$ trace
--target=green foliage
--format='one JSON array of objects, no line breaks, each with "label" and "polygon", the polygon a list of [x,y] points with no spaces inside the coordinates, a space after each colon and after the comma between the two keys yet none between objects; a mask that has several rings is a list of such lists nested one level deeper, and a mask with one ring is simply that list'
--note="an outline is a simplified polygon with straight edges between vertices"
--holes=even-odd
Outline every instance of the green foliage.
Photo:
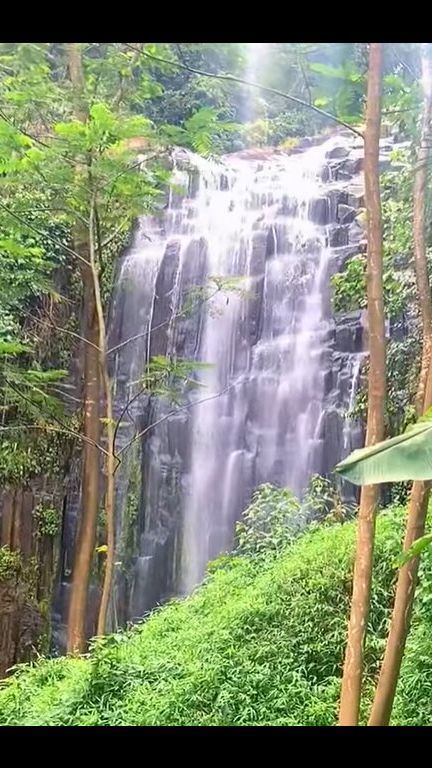
[{"label": "green foliage", "polygon": [[401,554],[397,561],[397,566],[403,566],[412,559],[419,556],[424,550],[432,544],[432,534],[430,533],[423,536],[416,540],[410,548]]},{"label": "green foliage", "polygon": [[281,113],[272,118],[260,118],[252,122],[245,123],[238,132],[238,140],[245,146],[279,146],[284,149],[289,150],[296,146],[299,138],[313,134],[323,127],[321,119],[317,119],[305,110],[292,109]]},{"label": "green foliage", "polygon": [[267,556],[280,553],[303,533],[307,527],[319,521],[334,522],[342,522],[354,512],[351,507],[343,502],[333,481],[319,475],[313,475],[301,503],[289,489],[276,487],[270,484],[263,484],[255,490],[251,503],[243,513],[241,521],[236,524],[237,554],[252,556]]},{"label": "green foliage", "polygon": [[21,555],[18,551],[12,550],[8,546],[0,547],[0,583],[10,580],[14,580],[20,576],[22,569],[22,560]]},{"label": "green foliage", "polygon": [[355,58],[355,50],[353,46],[345,46],[349,57],[343,58],[337,66],[323,62],[310,62],[309,67],[315,84],[315,92],[320,91],[323,95],[314,98],[314,104],[338,116],[347,123],[356,123],[361,119],[362,111],[362,103],[364,91],[364,74],[359,68]]},{"label": "green foliage", "polygon": [[[397,172],[389,172],[381,176],[383,225],[384,261],[383,281],[384,285],[384,302],[387,317],[394,321],[400,320],[415,299],[415,280],[412,268],[408,269],[410,255],[412,247],[412,160],[408,151],[399,151],[398,157],[394,154],[393,160],[399,164]],[[345,312],[366,308],[366,255],[360,254],[348,259],[342,272],[332,276],[333,296],[333,305],[336,312]]]},{"label": "green foliage", "polygon": [[[348,259],[343,272],[334,274],[331,279],[333,290],[333,307],[336,312],[348,312],[365,308],[367,304],[366,291],[366,255],[360,254]],[[391,259],[387,258],[384,262],[385,268],[383,275],[384,299],[386,314],[391,319],[397,319],[401,317],[406,309],[408,301],[412,294],[411,288],[413,280],[406,273],[396,274]]]},{"label": "green foliage", "polygon": [[269,134],[270,132],[269,121],[264,119],[259,119],[251,123],[245,125],[242,130],[241,134],[246,146],[256,146],[260,147],[269,144]]},{"label": "green foliage", "polygon": [[305,524],[305,520],[301,514],[301,508],[299,502],[289,489],[279,489],[267,483],[258,487],[253,495],[251,504],[243,513],[241,522],[237,523],[236,527],[237,549],[240,554],[258,556],[272,552],[276,553],[281,551],[298,533]]},{"label": "green foliage", "polygon": [[12,341],[2,340],[0,343],[0,357],[7,356],[15,356],[24,352],[27,350],[27,347],[20,343],[16,341]]},{"label": "green foliage", "polygon": [[0,442],[0,479],[3,484],[17,485],[23,482],[28,482],[33,478],[44,475],[55,476],[62,472],[70,450],[70,437],[50,431],[42,426],[41,430],[23,430],[19,428],[3,433]]},{"label": "green foliage", "polygon": [[41,503],[33,510],[33,515],[37,522],[37,530],[38,536],[45,536],[54,537],[59,532],[61,524],[61,516],[58,510],[51,506]]},{"label": "green foliage", "polygon": [[161,356],[154,356],[149,361],[144,376],[140,379],[140,384],[145,391],[149,394],[165,398],[172,404],[180,404],[187,393],[203,386],[201,382],[195,378],[196,372],[199,370],[211,367],[211,365],[202,362],[186,360]]},{"label": "green foliage", "polygon": [[[145,623],[97,642],[88,658],[61,658],[21,668],[0,689],[0,724],[5,725],[188,725],[209,726],[258,725],[311,726],[336,724],[355,544],[355,523],[350,523],[311,530],[278,557],[229,557],[225,567],[216,569],[201,588],[185,601],[176,601],[155,612]],[[416,604],[412,634],[409,639],[394,714],[393,724],[428,725],[432,716],[430,675],[424,673],[432,670],[430,593],[432,588],[432,557],[427,553],[422,568],[422,584]],[[403,525],[403,510],[383,513],[378,517],[374,581],[365,657],[365,698],[362,718],[364,722],[373,692],[373,685],[384,646],[396,573],[393,562],[399,549]]]},{"label": "green foliage", "polygon": [[188,147],[205,157],[209,156],[223,150],[224,146],[223,140],[225,135],[237,131],[238,127],[236,124],[218,119],[220,112],[210,107],[202,107],[184,122],[184,127],[172,126],[165,126],[164,131],[168,138],[175,143]]},{"label": "green foliage", "polygon": [[316,474],[311,477],[302,504],[302,509],[307,512],[311,519],[330,522],[342,522],[351,517],[354,513],[355,509],[354,505],[343,501],[340,492],[333,479],[327,478]]},{"label": "green foliage", "polygon": [[388,375],[386,411],[387,411],[388,430],[391,435],[404,431],[406,427],[416,419],[415,409],[413,404],[416,392],[421,346],[418,327],[414,329],[402,339],[390,339],[387,345],[387,352],[386,359]]},{"label": "green foliage", "polygon": [[349,312],[355,310],[364,308],[366,305],[366,266],[365,257],[360,254],[351,258],[347,261],[343,272],[334,274],[331,279],[333,290],[333,305],[335,312]]}]

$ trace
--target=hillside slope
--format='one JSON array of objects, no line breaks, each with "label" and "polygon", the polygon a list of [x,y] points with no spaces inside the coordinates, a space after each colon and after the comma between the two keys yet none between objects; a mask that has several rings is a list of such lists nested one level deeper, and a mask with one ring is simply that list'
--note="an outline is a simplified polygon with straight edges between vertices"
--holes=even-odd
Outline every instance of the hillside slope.
[{"label": "hillside slope", "polygon": [[[167,605],[131,631],[110,637],[98,644],[87,658],[43,661],[30,669],[24,668],[0,687],[0,725],[330,725],[335,723],[351,584],[355,529],[352,523],[322,527],[307,533],[278,558],[252,560],[240,557],[223,560],[191,598]],[[423,579],[393,719],[394,724],[427,725],[432,722],[432,586],[432,558],[426,555],[422,570]],[[369,689],[381,651],[395,575],[394,558],[399,549],[402,526],[402,511],[383,512],[378,519],[375,578],[366,661]]]}]

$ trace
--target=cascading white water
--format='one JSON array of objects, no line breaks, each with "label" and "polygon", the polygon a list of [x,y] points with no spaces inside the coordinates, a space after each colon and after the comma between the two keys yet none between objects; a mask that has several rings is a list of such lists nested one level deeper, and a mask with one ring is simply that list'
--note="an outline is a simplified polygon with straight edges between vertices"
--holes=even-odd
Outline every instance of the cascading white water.
[{"label": "cascading white water", "polygon": [[246,277],[245,290],[257,288],[251,272],[255,235],[271,232],[273,254],[263,264],[264,271],[262,332],[255,346],[244,344],[238,329],[246,317],[248,300],[237,294],[223,293],[214,300],[206,317],[201,339],[200,359],[213,365],[201,379],[208,394],[217,397],[194,407],[190,415],[192,455],[188,490],[183,499],[183,535],[181,565],[181,588],[187,592],[201,579],[208,559],[231,545],[235,519],[257,481],[271,481],[290,486],[296,493],[301,493],[311,472],[320,441],[316,434],[322,408],[323,382],[320,370],[320,352],[328,329],[323,317],[323,284],[328,256],[323,229],[309,220],[310,203],[320,195],[319,175],[328,147],[327,143],[298,157],[284,157],[261,165],[240,160],[224,169],[230,182],[227,189],[220,189],[218,174],[201,163],[202,189],[195,203],[194,235],[205,238],[208,245],[209,275]]},{"label": "cascading white water", "polygon": [[343,444],[344,454],[349,455],[351,448],[351,440],[353,424],[354,420],[351,413],[354,406],[359,384],[362,364],[365,358],[365,353],[361,352],[352,356],[350,374],[351,384],[349,394],[349,398],[346,410],[343,429]]},{"label": "cascading white water", "polygon": [[[334,336],[329,303],[330,254],[327,225],[336,220],[320,179],[327,152],[344,141],[336,137],[294,156],[274,153],[262,160],[232,157],[219,164],[182,152],[178,155],[168,207],[160,220],[143,220],[120,276],[130,275],[131,285],[120,293],[114,310],[113,337],[123,339],[141,334],[143,338],[120,349],[116,365],[117,389],[117,412],[123,412],[126,382],[137,381],[151,355],[166,355],[209,364],[196,370],[201,387],[187,396],[189,407],[175,410],[163,399],[139,397],[125,415],[126,424],[121,433],[126,441],[134,427],[155,424],[142,442],[140,464],[139,529],[134,532],[138,554],[129,569],[128,604],[125,617],[136,617],[171,593],[187,593],[201,580],[208,561],[232,545],[235,523],[257,486],[264,481],[288,487],[301,496],[312,473],[321,471],[325,461],[326,420],[324,411],[325,381]],[[118,548],[122,547],[130,468],[126,459],[118,477]],[[191,290],[206,286],[209,296],[186,318],[182,308]],[[339,457],[341,446],[331,438],[334,456]],[[188,193],[178,191],[178,185],[190,188]]]}]

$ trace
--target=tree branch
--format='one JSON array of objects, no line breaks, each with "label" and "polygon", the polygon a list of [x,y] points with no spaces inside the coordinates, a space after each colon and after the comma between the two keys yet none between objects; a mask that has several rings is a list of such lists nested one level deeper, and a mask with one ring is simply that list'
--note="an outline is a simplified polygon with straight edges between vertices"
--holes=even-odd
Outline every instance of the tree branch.
[{"label": "tree branch", "polygon": [[40,319],[36,317],[30,313],[24,313],[24,315],[40,325],[44,325],[46,323],[52,328],[60,333],[64,333],[71,336],[88,345],[94,348],[99,351],[99,347],[88,339],[75,332],[57,325],[51,321],[47,319]]},{"label": "tree branch", "polygon": [[[107,355],[119,350],[129,343],[148,336],[152,334],[155,331],[169,324],[173,321],[187,314],[190,308],[187,308],[172,316],[168,319],[160,323],[149,330],[146,331],[129,338],[122,342],[107,350]],[[220,292],[221,288],[217,288],[211,295],[205,298],[198,303],[198,308],[211,299]]]},{"label": "tree branch", "polygon": [[0,426],[0,432],[10,431],[35,429],[36,430],[56,432],[59,433],[68,434],[89,444],[95,447],[104,454],[108,456],[108,453],[101,445],[82,434],[65,428],[58,428],[51,425],[13,425],[9,426]]},{"label": "tree branch", "polygon": [[235,382],[226,387],[218,393],[208,396],[199,400],[188,403],[176,409],[169,412],[148,426],[138,433],[124,446],[119,450],[117,456],[119,456],[133,444],[137,440],[151,430],[171,417],[181,412],[189,409],[205,402],[210,401],[219,397],[231,389],[235,386]]}]

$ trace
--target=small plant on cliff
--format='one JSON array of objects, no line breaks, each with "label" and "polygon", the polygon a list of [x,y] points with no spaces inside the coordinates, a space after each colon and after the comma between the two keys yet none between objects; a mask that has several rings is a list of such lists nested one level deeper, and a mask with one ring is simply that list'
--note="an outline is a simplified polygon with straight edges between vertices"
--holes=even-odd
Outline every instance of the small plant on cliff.
[{"label": "small plant on cliff", "polygon": [[360,254],[348,260],[343,271],[332,276],[331,281],[333,289],[333,305],[335,312],[347,312],[366,307],[366,266],[365,257]]},{"label": "small plant on cliff", "polygon": [[38,536],[55,536],[59,530],[61,521],[61,517],[58,510],[51,506],[41,503],[33,510],[33,515],[37,522],[38,528],[37,530]]},{"label": "small plant on cliff", "polygon": [[0,547],[0,582],[7,581],[18,578],[22,570],[22,560],[21,555],[18,551],[14,551],[6,546]]}]

